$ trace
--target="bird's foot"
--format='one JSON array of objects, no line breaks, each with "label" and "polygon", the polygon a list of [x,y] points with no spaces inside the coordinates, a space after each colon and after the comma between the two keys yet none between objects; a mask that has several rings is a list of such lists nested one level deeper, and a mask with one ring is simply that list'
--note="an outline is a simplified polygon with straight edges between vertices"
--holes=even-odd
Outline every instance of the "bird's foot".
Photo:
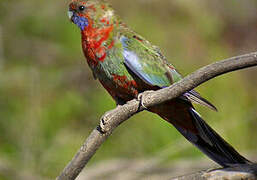
[{"label": "bird's foot", "polygon": [[138,94],[137,99],[140,103],[139,108],[139,110],[142,106],[144,109],[148,109],[147,108],[145,105],[146,99],[149,99],[145,97],[148,96],[146,95],[153,93],[151,92],[155,92],[151,90],[148,91],[144,91],[143,93]]},{"label": "bird's foot", "polygon": [[110,131],[111,127],[110,122],[111,117],[112,119],[111,114],[112,116],[112,111],[109,111],[105,113],[101,118],[99,127],[102,134],[104,134]]}]

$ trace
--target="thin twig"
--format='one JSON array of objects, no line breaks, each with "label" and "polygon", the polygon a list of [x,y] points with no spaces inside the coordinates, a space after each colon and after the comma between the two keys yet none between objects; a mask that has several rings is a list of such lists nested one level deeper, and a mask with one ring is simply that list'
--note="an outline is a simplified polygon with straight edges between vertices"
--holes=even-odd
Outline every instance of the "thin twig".
[{"label": "thin twig", "polygon": [[152,106],[157,105],[177,97],[186,92],[213,78],[226,73],[237,70],[255,66],[257,65],[257,52],[252,53],[236,57],[221,61],[204,67],[200,69],[171,86],[157,91],[151,92],[145,92],[141,95],[145,98],[142,98],[144,102],[140,102],[135,99],[122,106],[119,106],[113,110],[109,111],[101,118],[101,122],[99,126],[92,132],[83,145],[71,161],[65,168],[57,179],[58,180],[71,180],[75,179],[86,165],[91,158],[96,152],[101,145],[112,133],[119,125],[137,113],[145,109],[139,104],[143,103],[146,108]]}]

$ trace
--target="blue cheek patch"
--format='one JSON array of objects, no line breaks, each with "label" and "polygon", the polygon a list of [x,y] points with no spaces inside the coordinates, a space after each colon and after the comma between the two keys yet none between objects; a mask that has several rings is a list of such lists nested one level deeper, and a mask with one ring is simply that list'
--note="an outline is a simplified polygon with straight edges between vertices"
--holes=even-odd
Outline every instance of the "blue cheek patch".
[{"label": "blue cheek patch", "polygon": [[82,31],[87,27],[89,23],[88,24],[88,19],[84,17],[76,16],[74,16],[73,19],[74,24],[76,24]]}]

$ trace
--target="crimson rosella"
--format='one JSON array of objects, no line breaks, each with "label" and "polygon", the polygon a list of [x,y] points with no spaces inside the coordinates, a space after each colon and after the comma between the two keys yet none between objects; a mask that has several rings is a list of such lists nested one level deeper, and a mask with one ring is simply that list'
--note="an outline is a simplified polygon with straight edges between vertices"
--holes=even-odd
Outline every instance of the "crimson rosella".
[{"label": "crimson rosella", "polygon": [[[68,14],[71,21],[78,26],[81,32],[82,42],[82,48],[88,64],[92,71],[95,78],[99,80],[102,85],[108,92],[116,102],[118,104],[123,104],[128,101],[138,97],[139,94],[147,90],[156,90],[167,87],[183,78],[172,65],[166,61],[166,59],[159,49],[141,36],[134,32],[115,15],[113,10],[109,4],[105,1],[99,0],[74,0],[70,3]],[[184,137],[198,148],[210,158],[222,166],[227,167],[236,164],[246,164],[251,162],[242,156],[207,124],[196,111],[191,102],[199,103],[215,110],[217,110],[213,105],[203,98],[195,91],[191,90],[177,98],[161,104],[148,108],[148,111],[155,113],[174,126]]]}]

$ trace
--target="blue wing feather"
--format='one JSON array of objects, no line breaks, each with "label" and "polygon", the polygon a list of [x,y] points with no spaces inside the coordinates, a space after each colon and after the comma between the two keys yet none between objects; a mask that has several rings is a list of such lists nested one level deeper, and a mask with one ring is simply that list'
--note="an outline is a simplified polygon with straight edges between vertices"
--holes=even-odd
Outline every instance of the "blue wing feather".
[{"label": "blue wing feather", "polygon": [[[164,88],[169,86],[173,83],[181,79],[181,75],[174,69],[170,68],[169,67],[162,58],[164,56],[157,56],[161,53],[155,50],[155,49],[147,54],[143,54],[143,55],[139,52],[140,48],[144,50],[144,47],[141,43],[141,47],[139,48],[134,47],[138,42],[133,41],[133,46],[131,40],[123,36],[121,39],[123,50],[124,63],[129,70],[146,83],[151,86],[156,86],[160,88]],[[196,91],[192,90],[184,94],[181,98],[185,100],[197,103],[207,107],[213,110],[217,111],[217,108],[208,101],[200,96]],[[150,67],[153,66],[153,68]]]},{"label": "blue wing feather", "polygon": [[[123,48],[123,52],[124,62],[125,64],[129,69],[131,71],[146,83],[152,86],[157,86],[161,88],[169,86],[171,84],[168,78],[166,77],[165,72],[167,71],[164,66],[159,65],[162,63],[159,58],[160,58],[158,53],[153,51],[143,55],[138,51],[140,50],[132,46],[130,40],[126,37],[122,36],[121,40]],[[155,67],[155,74],[153,69],[152,68],[149,72],[149,69],[147,69],[151,67],[151,63],[155,64],[154,69]],[[149,59],[146,59],[149,61],[144,61],[141,59],[148,58],[144,56],[148,56]],[[143,49],[144,51],[144,47],[141,47],[141,51]],[[134,43],[135,45],[135,40]]]}]

